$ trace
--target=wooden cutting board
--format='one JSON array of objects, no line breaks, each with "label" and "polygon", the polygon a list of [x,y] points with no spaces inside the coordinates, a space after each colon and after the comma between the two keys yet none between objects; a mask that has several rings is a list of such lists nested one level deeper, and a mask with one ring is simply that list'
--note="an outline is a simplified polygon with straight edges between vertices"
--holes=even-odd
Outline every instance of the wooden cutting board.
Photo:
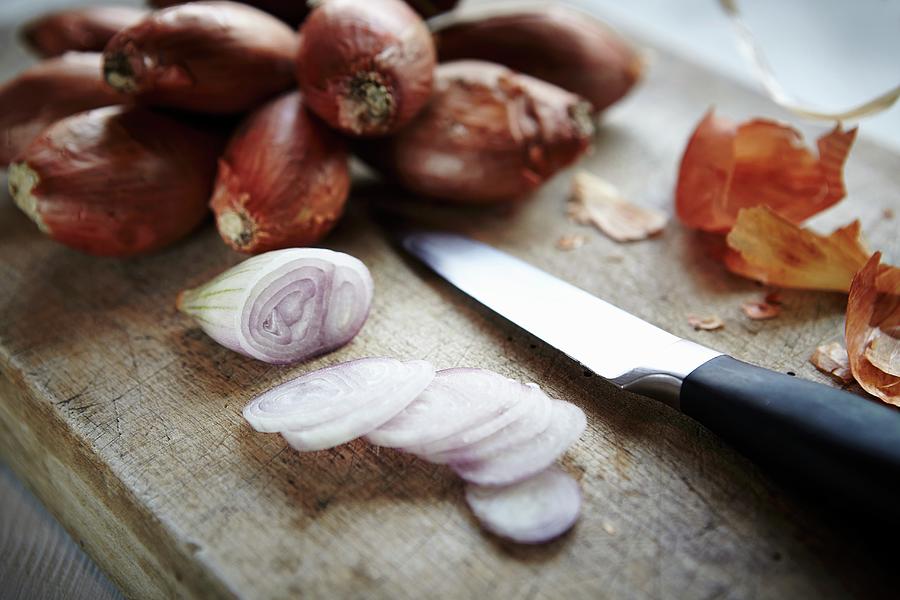
[{"label": "wooden cutting board", "polygon": [[[846,524],[786,492],[710,433],[669,408],[615,389],[394,252],[366,214],[368,199],[403,201],[402,192],[359,180],[350,214],[326,244],[361,258],[372,269],[377,294],[372,315],[358,338],[345,348],[307,364],[282,369],[246,359],[217,345],[173,309],[175,293],[209,278],[243,258],[224,247],[210,225],[182,244],[152,257],[123,261],[85,257],[43,238],[5,195],[0,200],[0,453],[128,595],[135,597],[570,597],[871,597],[898,586],[897,569]],[[539,384],[554,396],[572,401],[588,413],[589,429],[562,462],[580,480],[585,500],[582,518],[572,532],[549,545],[527,548],[509,545],[482,533],[464,505],[461,483],[448,469],[358,442],[330,451],[300,456],[275,435],[255,434],[243,421],[239,410],[256,393],[311,369],[370,354],[429,359],[439,368],[476,365]],[[565,201],[572,173],[566,171],[516,211],[425,210],[669,330],[764,366],[827,383],[806,361],[815,346],[840,334],[844,295],[785,291],[783,316],[767,322],[749,321],[740,313],[740,302],[761,297],[765,288],[728,274],[708,254],[702,238],[673,222],[659,239],[621,246],[565,219]],[[592,155],[579,166],[607,178],[634,201],[672,211],[672,192],[679,157],[691,130],[712,103],[732,117],[781,114],[758,95],[671,56],[657,52],[645,84],[606,116]],[[883,249],[895,263],[900,257],[897,221],[884,216],[884,208],[900,209],[900,157],[862,140],[853,150],[847,173],[850,197],[815,223],[826,229],[859,216],[872,247]],[[685,321],[690,313],[721,315],[727,326],[718,332],[694,332]],[[556,239],[571,232],[585,234],[589,243],[572,253],[555,249]]]}]

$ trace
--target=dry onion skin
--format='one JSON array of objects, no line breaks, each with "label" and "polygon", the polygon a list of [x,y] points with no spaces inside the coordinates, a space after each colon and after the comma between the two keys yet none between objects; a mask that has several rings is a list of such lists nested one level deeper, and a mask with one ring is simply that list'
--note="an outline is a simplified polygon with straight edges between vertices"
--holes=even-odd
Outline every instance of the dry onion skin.
[{"label": "dry onion skin", "polygon": [[719,316],[715,315],[708,315],[704,316],[696,315],[689,315],[687,320],[689,325],[696,330],[701,330],[712,331],[724,328],[725,324]]},{"label": "dry onion skin", "polygon": [[400,0],[328,0],[318,4],[300,28],[300,41],[296,59],[297,79],[309,108],[332,127],[350,135],[363,136],[384,135],[394,132],[409,122],[429,100],[432,90],[436,57],[433,41],[425,23],[409,6]]},{"label": "dry onion skin", "polygon": [[514,9],[514,11],[478,19],[466,19],[438,30],[435,35],[440,62],[467,59],[490,61],[563,88],[588,100],[595,111],[601,111],[625,96],[640,79],[644,68],[642,59],[632,46],[615,32],[588,13],[562,5],[553,5],[541,10]]},{"label": "dry onion skin", "polygon": [[856,135],[856,128],[844,132],[840,125],[818,140],[818,158],[802,144],[802,137],[797,131],[784,124],[764,119],[756,119],[738,125],[709,111],[703,118],[692,135],[682,158],[676,191],[676,212],[679,219],[688,227],[714,232],[727,232],[734,224],[741,209],[765,204],[789,222],[799,223],[840,201],[846,194],[843,182],[843,167]]},{"label": "dry onion skin", "polygon": [[849,357],[846,349],[839,342],[832,342],[818,346],[810,358],[810,362],[820,371],[833,377],[843,383],[848,383],[854,379],[850,369]]},{"label": "dry onion skin", "polygon": [[528,479],[504,487],[469,485],[466,489],[466,501],[473,513],[486,529],[499,536],[521,543],[543,543],[558,537],[572,527],[580,514],[581,494],[578,482],[563,471],[555,467],[551,467]]},{"label": "dry onion skin", "polygon": [[890,281],[890,289],[880,291],[876,286],[881,255],[876,252],[854,278],[850,286],[845,326],[845,336],[850,365],[853,376],[863,389],[887,403],[900,406],[900,336],[900,276],[895,275],[884,279]]},{"label": "dry onion skin", "polygon": [[[799,227],[764,206],[741,210],[733,228],[727,237],[729,251],[725,256],[725,264],[729,270],[739,275],[765,283],[782,287],[813,290],[848,291],[852,278],[868,260],[870,253],[860,240],[860,223],[855,221],[826,236]],[[889,290],[889,280],[900,272],[896,267],[881,265],[877,279],[878,289]]]},{"label": "dry onion skin", "polygon": [[667,215],[661,211],[652,208],[639,206],[627,201],[613,185],[599,177],[580,170],[574,177],[571,197],[568,206],[568,214],[576,223],[593,225],[616,242],[639,241],[660,233],[664,228],[668,219]]},{"label": "dry onion skin", "polygon": [[109,42],[104,51],[103,77],[112,88],[135,97],[141,103],[213,114],[232,114],[251,109],[270,97],[294,86],[293,69],[298,37],[290,27],[269,14],[237,2],[191,2],[152,12],[137,23],[118,32]]},{"label": "dry onion skin", "polygon": [[749,318],[753,320],[766,320],[775,318],[781,313],[781,308],[776,304],[765,301],[749,300],[742,303],[741,308],[742,312]]},{"label": "dry onion skin", "polygon": [[235,133],[219,163],[218,173],[210,205],[215,214],[218,231],[225,242],[235,250],[253,254],[282,248],[315,245],[332,229],[342,214],[350,186],[348,157],[345,145],[338,135],[308,113],[299,92],[285,94],[254,111]]},{"label": "dry onion skin", "polygon": [[588,149],[593,130],[589,103],[560,88],[491,63],[476,61],[459,61],[440,65],[436,71],[435,92],[430,102],[415,120],[393,136],[358,146],[366,160],[394,177],[400,184],[413,192],[455,203],[489,203],[521,200],[561,169],[572,163]]},{"label": "dry onion skin", "polygon": [[271,364],[287,364],[297,362],[328,352],[346,344],[359,332],[369,314],[373,293],[373,283],[369,271],[361,261],[346,254],[318,248],[293,248],[264,253],[240,263],[203,285],[180,293],[177,302],[178,309],[194,318],[200,327],[219,344],[245,355]]}]

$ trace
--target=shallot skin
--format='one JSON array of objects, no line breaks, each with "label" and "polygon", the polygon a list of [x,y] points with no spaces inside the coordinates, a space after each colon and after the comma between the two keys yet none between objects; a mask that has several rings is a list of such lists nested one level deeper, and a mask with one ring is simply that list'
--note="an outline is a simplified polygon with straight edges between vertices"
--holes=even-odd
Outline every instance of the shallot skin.
[{"label": "shallot skin", "polygon": [[235,250],[253,254],[286,247],[314,245],[331,230],[342,214],[350,186],[347,152],[343,140],[307,112],[299,92],[294,91],[271,101],[251,114],[235,133],[219,163],[218,175],[211,202],[220,235]]},{"label": "shallot skin", "polygon": [[431,101],[415,120],[392,137],[375,140],[358,146],[363,158],[394,177],[401,185],[416,193],[456,203],[485,203],[508,202],[522,199],[561,169],[575,161],[589,146],[593,130],[589,104],[577,96],[548,83],[512,71],[502,66],[480,61],[460,61],[441,65],[436,70],[435,92]]},{"label": "shallot skin", "polygon": [[109,86],[135,97],[140,103],[215,114],[232,114],[250,109],[294,84],[293,72],[298,38],[288,26],[274,17],[255,8],[233,2],[217,1],[213,2],[193,2],[153,12],[138,23],[121,31],[112,38],[104,50],[104,76]]},{"label": "shallot skin", "polygon": [[80,113],[57,122],[48,128],[17,157],[9,171],[9,189],[16,203],[50,237],[66,245],[90,254],[105,256],[128,256],[157,250],[183,237],[201,223],[208,213],[206,205],[214,176],[216,158],[223,144],[220,136],[213,132],[144,108],[115,106]]},{"label": "shallot skin", "polygon": [[299,48],[297,55],[297,80],[310,109],[332,127],[350,135],[363,136],[385,135],[395,131],[410,121],[428,101],[432,90],[435,61],[435,49],[430,33],[421,18],[400,0],[328,0],[314,9],[301,28]]},{"label": "shallot skin", "polygon": [[601,111],[625,96],[641,78],[644,65],[640,56],[629,43],[605,25],[588,14],[565,6],[555,5],[544,10],[524,10],[456,24],[438,31],[435,35],[440,62],[467,59],[491,61],[558,86],[583,97],[591,103],[596,111]]},{"label": "shallot skin", "polygon": [[72,52],[59,57],[45,60],[27,69],[13,79],[0,86],[0,167],[5,167],[37,137],[50,124],[60,119],[82,111],[126,102],[128,98],[107,87],[104,83],[100,74],[102,59],[100,53],[80,53]]},{"label": "shallot skin", "polygon": [[56,11],[43,15],[25,24],[20,35],[32,51],[43,57],[53,57],[61,55],[68,51],[100,52],[117,32],[137,22],[147,14],[146,9],[124,6],[93,6]]}]

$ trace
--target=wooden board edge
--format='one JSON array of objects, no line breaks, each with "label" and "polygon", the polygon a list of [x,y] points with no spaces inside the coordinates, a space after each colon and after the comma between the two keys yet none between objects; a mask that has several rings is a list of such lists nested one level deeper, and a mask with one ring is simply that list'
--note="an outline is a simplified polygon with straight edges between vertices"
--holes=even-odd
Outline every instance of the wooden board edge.
[{"label": "wooden board edge", "polygon": [[0,456],[60,522],[73,538],[129,598],[212,598],[235,597],[234,592],[202,566],[188,548],[181,548],[162,524],[152,524],[157,518],[145,510],[107,464],[97,460],[86,445],[70,432],[55,408],[29,390],[14,371],[0,361]]}]

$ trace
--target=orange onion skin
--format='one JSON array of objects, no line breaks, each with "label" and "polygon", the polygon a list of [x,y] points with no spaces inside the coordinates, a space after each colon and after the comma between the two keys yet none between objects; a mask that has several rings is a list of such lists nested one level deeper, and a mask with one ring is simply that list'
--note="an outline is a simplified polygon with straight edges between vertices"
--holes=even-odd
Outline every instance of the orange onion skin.
[{"label": "orange onion skin", "polygon": [[43,57],[53,57],[61,55],[67,51],[100,52],[117,32],[137,22],[147,14],[146,10],[134,7],[122,6],[91,6],[55,11],[41,16],[25,24],[21,32],[22,38],[33,52]]},{"label": "orange onion skin", "polygon": [[436,45],[440,62],[467,59],[483,60],[498,63],[517,71],[554,84],[587,99],[600,112],[625,96],[640,79],[643,71],[643,62],[633,46],[610,28],[590,15],[564,6],[554,6],[542,11],[525,10],[452,25],[435,33]]},{"label": "orange onion skin", "polygon": [[134,96],[140,103],[213,114],[239,113],[253,108],[272,96],[294,85],[293,71],[298,37],[287,25],[265,12],[234,2],[193,2],[153,12],[138,23],[119,32],[110,40],[104,51],[104,77],[111,86]]},{"label": "orange onion skin", "polygon": [[[80,113],[57,122],[42,133],[13,163],[10,173],[10,186],[14,199],[50,237],[66,245],[90,254],[106,256],[128,256],[158,250],[183,237],[201,223],[208,213],[207,204],[215,172],[216,159],[223,145],[223,137],[213,130],[143,108],[116,106]],[[30,190],[17,188],[14,173],[30,169],[36,183]]]},{"label": "orange onion skin", "polygon": [[16,77],[0,86],[0,167],[5,167],[39,135],[50,124],[60,119],[85,110],[127,102],[128,98],[107,87],[100,76],[101,57],[99,53],[71,53],[45,60],[27,69]]},{"label": "orange onion skin", "polygon": [[357,145],[362,157],[375,167],[392,176],[403,186],[416,193],[456,203],[483,203],[508,202],[522,199],[561,169],[575,161],[589,146],[593,127],[589,117],[590,105],[580,98],[553,85],[512,71],[499,65],[477,61],[459,61],[440,65],[436,72],[435,93],[430,103],[412,123],[393,136]]},{"label": "orange onion skin", "polygon": [[[254,254],[280,248],[314,245],[329,232],[341,216],[350,187],[347,150],[344,141],[305,110],[300,93],[295,91],[280,96],[252,113],[233,136],[219,164],[218,174],[211,204],[223,239],[235,250]],[[238,230],[229,229],[230,224],[237,224]]]},{"label": "orange onion skin", "polygon": [[332,127],[350,135],[363,136],[385,135],[395,131],[410,121],[428,101],[432,90],[435,61],[434,44],[426,26],[419,16],[400,0],[329,0],[312,11],[300,30],[300,41],[297,56],[297,80],[310,109]]}]

